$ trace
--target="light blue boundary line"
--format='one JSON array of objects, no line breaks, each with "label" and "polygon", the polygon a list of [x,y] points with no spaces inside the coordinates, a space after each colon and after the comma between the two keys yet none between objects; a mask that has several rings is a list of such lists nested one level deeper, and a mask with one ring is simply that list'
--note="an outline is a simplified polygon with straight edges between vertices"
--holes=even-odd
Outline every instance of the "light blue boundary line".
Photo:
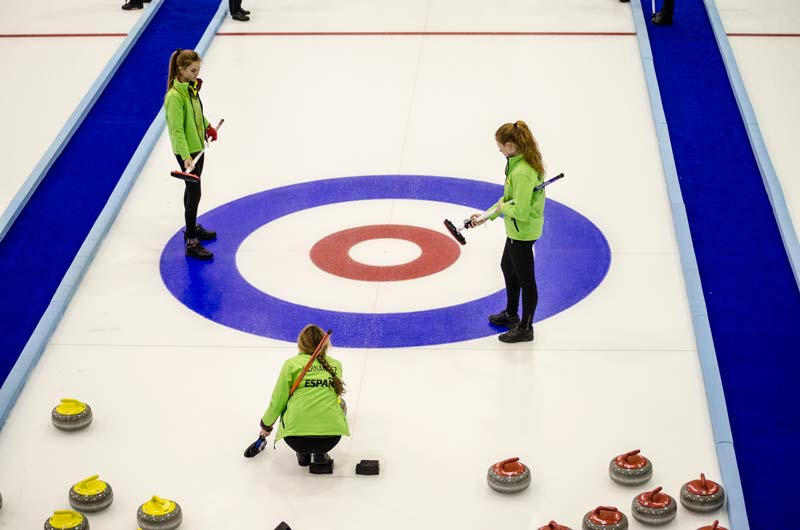
[{"label": "light blue boundary line", "polygon": [[714,0],[704,0],[705,6],[740,110],[774,214],[796,281],[800,288],[800,243],[785,200],[780,181],[774,168],[763,138],[755,113],[739,71],[738,66]]},{"label": "light blue boundary line", "polygon": [[164,0],[155,0],[145,10],[100,74],[66,122],[46,152],[34,168],[29,176],[12,199],[0,218],[0,242],[4,238],[13,223],[24,208],[40,183],[102,93],[105,88],[140,36],[162,4]]},{"label": "light blue boundary line", "polygon": [[657,136],[680,257],[704,383],[721,476],[728,500],[728,516],[732,530],[750,530],[748,521],[723,388],[697,263],[684,202],[680,188],[667,124],[662,104],[644,15],[640,1],[633,1],[631,7]]},{"label": "light blue boundary line", "polygon": [[[5,423],[30,374],[41,356],[51,335],[60,321],[82,278],[92,261],[104,238],[122,207],[143,166],[147,161],[165,126],[165,120],[163,109],[152,122],[96,221],[64,277],[46,310],[0,390],[0,430]],[[205,54],[227,13],[227,2],[222,0],[218,9],[195,49],[201,56]],[[164,0],[155,0],[159,5]],[[106,70],[114,72],[116,68]]]}]

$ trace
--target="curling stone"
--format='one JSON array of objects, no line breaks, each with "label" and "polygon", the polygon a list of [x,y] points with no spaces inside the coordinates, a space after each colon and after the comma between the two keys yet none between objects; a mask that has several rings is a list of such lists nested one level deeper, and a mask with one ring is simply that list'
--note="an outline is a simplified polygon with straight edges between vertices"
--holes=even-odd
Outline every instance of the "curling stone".
[{"label": "curling stone", "polygon": [[338,402],[345,416],[347,415],[347,405],[345,400],[344,399],[344,398],[339,397],[338,400]]},{"label": "curling stone", "polygon": [[723,487],[717,483],[706,479],[703,473],[700,479],[691,481],[684,484],[680,491],[680,503],[687,509],[692,511],[705,513],[712,512],[722,507],[725,499],[725,495]]},{"label": "curling stone", "polygon": [[86,530],[90,529],[88,520],[85,516],[75,511],[69,510],[60,510],[54,512],[54,515],[50,517],[45,521],[44,528],[46,530]]},{"label": "curling stone", "polygon": [[728,529],[719,525],[719,521],[715,520],[712,525],[699,528],[698,530],[728,530]]},{"label": "curling stone", "polygon": [[651,525],[660,525],[668,523],[674,519],[677,513],[677,504],[672,497],[662,492],[662,487],[659,487],[654,490],[642,493],[634,498],[632,504],[632,514],[635,519],[644,524]]},{"label": "curling stone", "polygon": [[628,521],[626,516],[615,507],[598,506],[595,510],[588,512],[584,517],[582,523],[583,530],[626,530],[628,527]]},{"label": "curling stone", "polygon": [[554,521],[550,521],[548,525],[541,527],[537,530],[571,530],[570,528],[559,524]]},{"label": "curling stone", "polygon": [[99,479],[99,475],[93,475],[73,485],[69,492],[69,503],[74,509],[83,513],[88,513],[101,511],[110,506],[113,500],[113,490],[109,484]]},{"label": "curling stone", "polygon": [[87,404],[74,399],[63,398],[59,405],[53,409],[51,415],[53,425],[57,428],[64,431],[74,431],[82,429],[88,426],[92,421],[93,417],[91,407]]},{"label": "curling stone", "polygon": [[156,496],[153,496],[150,500],[144,503],[138,508],[137,515],[137,522],[142,530],[171,530],[176,528],[182,523],[182,512],[180,507],[176,502]]},{"label": "curling stone", "polygon": [[519,461],[519,457],[515,457],[504,460],[493,465],[488,469],[487,476],[488,485],[494,490],[503,493],[516,493],[524,490],[531,484],[531,474],[529,468]]},{"label": "curling stone", "polygon": [[620,455],[612,459],[609,465],[609,474],[611,479],[616,483],[628,486],[639,485],[645,483],[651,478],[653,469],[650,460],[641,455],[639,449]]}]

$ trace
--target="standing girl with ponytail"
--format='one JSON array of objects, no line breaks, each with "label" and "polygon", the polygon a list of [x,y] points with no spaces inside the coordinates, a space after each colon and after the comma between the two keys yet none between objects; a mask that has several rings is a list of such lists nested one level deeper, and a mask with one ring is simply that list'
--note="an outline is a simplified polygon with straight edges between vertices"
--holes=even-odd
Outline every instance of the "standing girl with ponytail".
[{"label": "standing girl with ponytail", "polygon": [[164,104],[167,126],[173,150],[182,171],[195,175],[199,178],[194,182],[186,182],[184,194],[185,242],[185,252],[187,256],[199,259],[211,259],[214,255],[200,244],[200,240],[216,240],[216,232],[209,231],[196,224],[197,213],[201,195],[200,177],[203,169],[205,154],[198,159],[195,166],[191,161],[203,149],[205,140],[216,141],[217,133],[203,114],[203,106],[198,94],[203,82],[198,77],[201,65],[201,58],[195,51],[177,49],[170,58],[167,88]]},{"label": "standing girl with ponytail", "polygon": [[[492,324],[510,329],[498,337],[500,341],[509,343],[532,341],[534,337],[532,322],[538,299],[538,292],[535,277],[533,246],[542,233],[545,198],[544,189],[535,192],[533,188],[543,182],[544,168],[537,142],[524,121],[503,124],[494,134],[499,150],[507,159],[503,197],[493,206],[494,212],[488,217],[492,221],[502,214],[504,218],[506,240],[501,262],[501,268],[505,282],[507,300],[505,309],[499,313],[490,315],[488,319]],[[486,221],[475,221],[481,214],[472,215],[472,226],[476,226]],[[518,316],[520,293],[522,300],[522,316]]]},{"label": "standing girl with ponytail", "polygon": [[281,417],[275,440],[285,439],[287,444],[295,451],[300,466],[333,464],[327,452],[337,445],[343,435],[349,435],[349,430],[340,397],[344,392],[344,383],[342,379],[342,366],[339,361],[327,355],[329,341],[324,344],[316,359],[300,382],[295,392],[290,394],[291,387],[326,334],[316,325],[306,325],[298,336],[298,354],[284,362],[273,391],[270,403],[261,420],[261,436],[266,437],[273,431],[273,424]]}]

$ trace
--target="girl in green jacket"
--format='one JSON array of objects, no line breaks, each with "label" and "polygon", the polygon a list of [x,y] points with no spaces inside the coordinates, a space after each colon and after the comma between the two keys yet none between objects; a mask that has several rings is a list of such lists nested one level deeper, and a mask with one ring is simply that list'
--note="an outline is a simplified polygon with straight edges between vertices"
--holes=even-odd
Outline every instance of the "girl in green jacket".
[{"label": "girl in green jacket", "polygon": [[[205,154],[193,166],[192,159],[203,149],[205,140],[216,141],[218,132],[210,124],[204,115],[199,93],[202,83],[198,76],[201,64],[201,58],[195,51],[177,49],[170,58],[167,88],[164,103],[167,126],[173,150],[182,171],[201,177]],[[186,243],[185,252],[187,256],[200,259],[211,259],[214,255],[202,246],[199,241],[216,239],[216,232],[207,230],[196,224],[197,213],[201,195],[200,178],[195,182],[186,182],[184,194],[184,214],[185,226],[184,239]]]},{"label": "girl in green jacket", "polygon": [[[533,246],[542,233],[545,198],[544,189],[535,192],[533,188],[543,182],[544,168],[537,142],[524,121],[503,124],[496,132],[495,137],[499,150],[507,159],[503,197],[493,206],[494,212],[488,218],[493,221],[502,213],[507,237],[501,261],[501,269],[504,277],[507,297],[506,309],[497,314],[487,317],[492,324],[510,329],[498,337],[500,341],[511,343],[533,340],[533,317],[538,301],[538,292],[535,277]],[[522,317],[518,316],[520,293],[522,300]],[[472,227],[484,223],[473,221]],[[471,217],[475,219],[482,214],[476,213]]]},{"label": "girl in green jacket", "polygon": [[306,325],[298,337],[298,354],[284,363],[273,391],[270,403],[261,420],[261,435],[266,438],[273,430],[273,424],[281,417],[275,441],[283,439],[296,453],[299,466],[310,466],[313,454],[313,464],[329,464],[333,462],[327,453],[340,442],[341,435],[349,435],[349,429],[340,397],[344,392],[341,363],[326,354],[330,341],[324,345],[316,360],[305,375],[294,393],[290,397],[290,389],[324,336],[322,329],[315,325]]}]

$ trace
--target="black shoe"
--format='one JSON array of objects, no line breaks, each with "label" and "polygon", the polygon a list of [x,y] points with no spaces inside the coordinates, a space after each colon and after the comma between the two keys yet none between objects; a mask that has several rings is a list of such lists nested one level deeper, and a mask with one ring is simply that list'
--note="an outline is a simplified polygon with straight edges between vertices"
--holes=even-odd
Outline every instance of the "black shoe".
[{"label": "black shoe", "polygon": [[239,13],[245,15],[249,15],[252,13],[249,10],[241,9],[240,8]]},{"label": "black shoe", "polygon": [[298,452],[296,453],[298,465],[302,466],[303,467],[307,467],[310,465],[311,461],[311,454],[307,453],[300,453]]},{"label": "black shoe", "polygon": [[498,338],[501,342],[510,343],[534,341],[534,334],[532,326],[526,329],[521,327],[519,324],[506,332],[498,336]]},{"label": "black shoe", "polygon": [[332,474],[334,461],[329,456],[327,453],[315,453],[312,460],[309,470],[311,474]]},{"label": "black shoe", "polygon": [[501,311],[503,312],[497,314],[493,314],[488,317],[489,322],[494,325],[509,328],[516,326],[520,321],[519,317],[515,314],[510,314],[505,310]]},{"label": "black shoe", "polygon": [[123,10],[136,10],[141,9],[143,8],[143,4],[142,0],[137,1],[131,0],[130,0],[124,4],[121,8]]},{"label": "black shoe", "polygon": [[[203,226],[198,224],[196,227],[196,238],[199,240],[204,241],[217,240],[217,232],[213,231],[206,230]],[[188,240],[185,230],[183,232],[184,241]]]},{"label": "black shoe", "polygon": [[204,248],[196,239],[191,242],[187,242],[185,249],[185,256],[192,257],[198,259],[204,260],[208,260],[213,258],[213,253]]},{"label": "black shoe", "polygon": [[627,3],[631,0],[618,0],[622,3]]},{"label": "black shoe", "polygon": [[250,20],[248,16],[240,12],[232,14],[232,18],[235,20],[240,21],[248,21]]},{"label": "black shoe", "polygon": [[653,24],[660,25],[672,25],[672,17],[666,15],[661,12],[657,12],[652,16],[651,20]]}]

